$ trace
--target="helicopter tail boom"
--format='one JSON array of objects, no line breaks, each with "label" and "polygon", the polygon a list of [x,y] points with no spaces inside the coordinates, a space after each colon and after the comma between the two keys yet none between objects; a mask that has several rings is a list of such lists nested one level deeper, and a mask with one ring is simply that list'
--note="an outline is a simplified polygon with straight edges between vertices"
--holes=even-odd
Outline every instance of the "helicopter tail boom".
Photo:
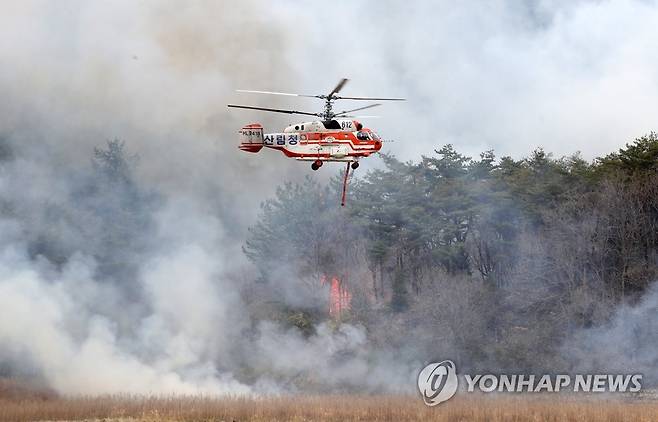
[{"label": "helicopter tail boom", "polygon": [[263,134],[263,129],[262,124],[256,123],[246,125],[238,132],[240,141],[239,149],[246,152],[256,153],[260,151],[264,145]]}]

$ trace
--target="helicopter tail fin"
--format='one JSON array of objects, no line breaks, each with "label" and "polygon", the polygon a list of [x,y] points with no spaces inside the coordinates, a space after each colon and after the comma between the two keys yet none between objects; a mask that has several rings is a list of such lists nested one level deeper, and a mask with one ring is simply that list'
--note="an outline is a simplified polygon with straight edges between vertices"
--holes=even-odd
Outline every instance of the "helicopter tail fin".
[{"label": "helicopter tail fin", "polygon": [[263,132],[263,128],[261,124],[257,123],[245,125],[238,133],[239,133],[240,142],[239,149],[246,152],[257,153],[264,147]]}]

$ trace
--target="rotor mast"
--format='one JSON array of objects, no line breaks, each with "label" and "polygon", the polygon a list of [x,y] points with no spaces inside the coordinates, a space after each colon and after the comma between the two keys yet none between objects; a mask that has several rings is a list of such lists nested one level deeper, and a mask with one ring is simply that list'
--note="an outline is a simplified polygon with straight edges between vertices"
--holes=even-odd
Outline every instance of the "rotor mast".
[{"label": "rotor mast", "polygon": [[336,99],[335,95],[339,92],[348,81],[348,78],[342,78],[333,90],[326,96],[322,95],[318,97],[325,99],[325,104],[323,117],[325,121],[333,119],[336,115],[332,110],[332,106],[333,106],[332,102]]},{"label": "rotor mast", "polygon": [[326,98],[325,102],[324,111],[322,116],[325,121],[332,120],[335,115],[332,110],[332,105],[333,107],[332,101],[334,101],[330,98]]}]

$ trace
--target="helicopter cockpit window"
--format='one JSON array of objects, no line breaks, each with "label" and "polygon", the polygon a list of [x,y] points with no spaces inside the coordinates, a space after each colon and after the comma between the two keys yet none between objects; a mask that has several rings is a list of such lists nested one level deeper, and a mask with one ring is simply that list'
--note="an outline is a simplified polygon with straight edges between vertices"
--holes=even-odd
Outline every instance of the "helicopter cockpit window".
[{"label": "helicopter cockpit window", "polygon": [[371,136],[374,140],[380,140],[380,138],[377,133],[373,132],[370,132]]},{"label": "helicopter cockpit window", "polygon": [[363,141],[371,140],[367,132],[362,131],[358,131],[360,132],[357,132],[357,139]]},{"label": "helicopter cockpit window", "polygon": [[324,125],[326,129],[341,129],[340,123],[338,121],[334,120],[330,120],[328,121],[324,121],[323,124]]}]

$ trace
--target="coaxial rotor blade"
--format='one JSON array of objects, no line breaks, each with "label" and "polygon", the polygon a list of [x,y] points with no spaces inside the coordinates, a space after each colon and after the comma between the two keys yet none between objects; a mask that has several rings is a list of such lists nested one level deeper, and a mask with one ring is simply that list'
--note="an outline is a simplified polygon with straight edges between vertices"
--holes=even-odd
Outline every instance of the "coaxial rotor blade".
[{"label": "coaxial rotor blade", "polygon": [[237,108],[255,110],[273,112],[289,114],[295,114],[315,116],[320,116],[320,113],[315,113],[299,111],[292,110],[278,109],[258,107],[251,106],[235,105],[229,104],[228,107],[233,108]]},{"label": "coaxial rotor blade", "polygon": [[237,92],[248,93],[257,93],[261,94],[278,95],[287,96],[304,97],[308,97],[315,98],[319,96],[314,95],[308,95],[292,93],[276,92],[267,91],[249,90],[244,90],[238,89],[240,90],[236,90]]},{"label": "coaxial rotor blade", "polygon": [[383,116],[375,115],[342,115],[338,117],[345,118],[356,118],[360,119],[369,118],[380,118]]},{"label": "coaxial rotor blade", "polygon": [[367,109],[375,107],[382,105],[378,103],[374,104],[373,104],[362,107],[357,108],[340,112],[335,114],[335,116],[339,116],[356,111]]},{"label": "coaxial rotor blade", "polygon": [[331,98],[337,93],[341,90],[348,81],[348,79],[347,78],[343,78],[337,85],[327,96],[327,98]]},{"label": "coaxial rotor blade", "polygon": [[385,101],[406,101],[406,99],[404,98],[390,98],[368,97],[347,97],[335,96],[334,99],[338,99],[357,100],[364,100]]}]

